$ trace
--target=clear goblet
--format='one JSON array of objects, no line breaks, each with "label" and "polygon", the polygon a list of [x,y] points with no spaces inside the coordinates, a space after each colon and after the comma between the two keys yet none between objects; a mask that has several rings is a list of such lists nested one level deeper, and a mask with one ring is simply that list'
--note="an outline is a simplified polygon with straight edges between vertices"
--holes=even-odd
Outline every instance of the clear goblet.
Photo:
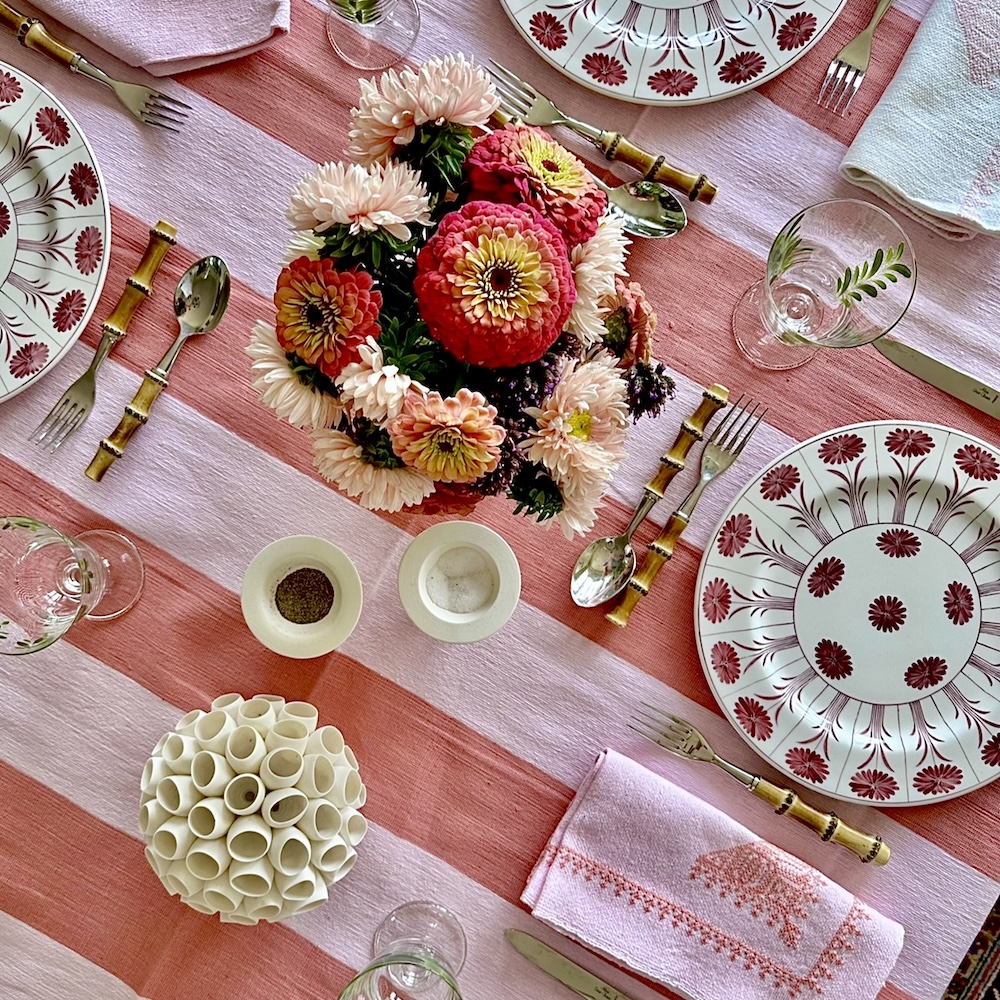
[{"label": "clear goblet", "polygon": [[385,918],[377,930],[373,942],[374,959],[348,983],[338,1000],[407,1000],[418,996],[422,1000],[462,1000],[456,978],[464,962],[466,950],[465,934],[457,918],[445,907],[431,901],[416,901],[399,906]]},{"label": "clear goblet", "polygon": [[779,232],[768,255],[765,278],[751,287],[736,305],[732,318],[733,333],[740,351],[757,367],[775,370],[794,368],[811,360],[821,348],[848,348],[870,343],[892,329],[904,315],[913,297],[916,281],[916,262],[907,236],[891,216],[876,206],[859,200],[847,199],[822,202],[797,213]]},{"label": "clear goblet", "polygon": [[329,8],[326,24],[327,36],[337,55],[347,64],[360,69],[372,71],[384,70],[400,61],[411,51],[420,27],[420,13],[416,0],[328,0]]},{"label": "clear goblet", "polygon": [[0,515],[0,654],[27,654],[50,646],[81,618],[103,621],[121,616],[136,603],[144,581],[143,562],[133,542],[118,533],[105,530],[85,531],[72,538],[34,517],[19,515]]}]

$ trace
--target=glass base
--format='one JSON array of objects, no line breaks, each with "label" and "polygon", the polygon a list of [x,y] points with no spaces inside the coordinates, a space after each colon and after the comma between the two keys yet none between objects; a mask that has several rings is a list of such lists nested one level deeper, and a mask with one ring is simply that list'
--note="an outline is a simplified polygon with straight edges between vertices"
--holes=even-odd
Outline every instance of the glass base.
[{"label": "glass base", "polygon": [[820,350],[817,346],[802,342],[785,342],[765,327],[761,318],[761,304],[764,288],[763,280],[750,287],[737,304],[732,315],[732,329],[738,348],[750,363],[759,368],[771,370],[784,370],[798,367],[811,361]]},{"label": "glass base", "polygon": [[[377,956],[388,952],[424,954],[445,966],[455,977],[460,972],[466,957],[466,938],[462,927],[456,916],[444,906],[431,901],[415,901],[401,905],[388,914],[376,930],[373,941],[373,953]],[[399,985],[412,989],[420,984],[411,982]]]},{"label": "glass base", "polygon": [[[384,13],[366,25],[334,9],[327,14],[326,29],[328,38],[336,54],[347,64],[358,69],[373,71],[385,70],[399,62],[411,51],[420,29],[420,15],[416,0],[400,0]],[[333,6],[338,0],[329,0]],[[378,7],[378,0],[373,6]]]},{"label": "glass base", "polygon": [[94,552],[103,564],[106,579],[104,592],[92,611],[84,615],[87,620],[106,621],[119,617],[132,608],[140,597],[144,582],[144,565],[138,549],[130,539],[116,532],[102,529],[79,532],[75,537]]}]

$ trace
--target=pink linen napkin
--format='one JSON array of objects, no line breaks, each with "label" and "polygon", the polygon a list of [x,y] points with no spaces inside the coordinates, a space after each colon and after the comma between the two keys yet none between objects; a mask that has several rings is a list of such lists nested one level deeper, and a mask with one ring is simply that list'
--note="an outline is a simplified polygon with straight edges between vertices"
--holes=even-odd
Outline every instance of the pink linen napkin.
[{"label": "pink linen napkin", "polygon": [[37,7],[129,65],[145,68],[153,76],[173,75],[249,54],[267,45],[288,32],[290,23],[290,0],[209,0],[205,2],[170,3],[156,0],[34,0]]},{"label": "pink linen napkin", "polygon": [[605,750],[584,781],[531,874],[522,898],[536,918],[614,961],[697,1000],[737,997],[741,1000],[775,1000],[798,997],[828,1000],[869,1000],[884,986],[902,947],[903,929],[803,862],[759,838],[726,815],[614,750]]}]

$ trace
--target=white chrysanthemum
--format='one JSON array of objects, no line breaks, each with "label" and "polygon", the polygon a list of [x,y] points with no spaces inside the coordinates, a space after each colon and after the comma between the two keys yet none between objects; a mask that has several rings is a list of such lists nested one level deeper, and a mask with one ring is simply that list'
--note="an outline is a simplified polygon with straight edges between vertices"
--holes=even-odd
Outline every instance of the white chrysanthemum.
[{"label": "white chrysanthemum", "polygon": [[415,71],[406,68],[398,74],[392,69],[382,75],[380,82],[360,80],[361,98],[358,107],[350,110],[354,126],[349,133],[348,155],[363,164],[387,161],[399,146],[408,145],[413,139],[417,128],[429,123],[462,125],[474,128],[483,126],[501,103],[491,80],[482,69],[459,53],[429,59]]},{"label": "white chrysanthemum", "polygon": [[614,291],[616,275],[626,275],[625,261],[626,249],[630,242],[624,230],[624,219],[605,213],[594,236],[589,240],[573,248],[570,257],[577,296],[565,326],[586,348],[600,342],[605,332],[603,321],[606,311],[600,307],[600,299]]},{"label": "white chrysanthemum", "polygon": [[320,237],[309,231],[299,231],[294,233],[290,240],[282,262],[287,265],[303,256],[307,257],[312,260],[318,260],[320,256],[320,250],[324,247],[325,241]]},{"label": "white chrysanthemum", "polygon": [[597,482],[606,483],[625,456],[624,445],[627,432],[628,410],[626,400],[627,387],[616,366],[617,360],[606,351],[600,351],[593,359],[582,363],[574,359],[564,362],[557,386],[539,407],[525,407],[525,412],[536,420],[537,426],[520,443],[530,460],[544,466],[560,486],[575,494],[591,488]]},{"label": "white chrysanthemum", "polygon": [[314,433],[315,464],[321,475],[349,496],[358,497],[361,505],[368,509],[395,512],[406,506],[418,504],[435,490],[434,482],[407,466],[396,468],[381,468],[368,463],[363,459],[363,450],[347,434],[333,430],[322,430]]},{"label": "white chrysanthemum", "polygon": [[293,190],[287,216],[296,229],[323,231],[337,225],[348,225],[352,234],[383,229],[399,240],[408,240],[411,234],[407,224],[414,223],[427,227],[431,222],[430,207],[425,187],[416,171],[406,163],[376,163],[367,167],[357,164],[327,163],[302,179]]},{"label": "white chrysanthemum", "polygon": [[259,320],[253,328],[251,342],[244,350],[253,359],[252,370],[257,374],[251,385],[259,392],[262,402],[273,409],[278,417],[299,428],[324,428],[337,424],[344,409],[337,399],[317,389],[305,385],[291,369],[284,351],[278,343],[274,327]]},{"label": "white chrysanthemum", "polygon": [[426,388],[398,369],[396,365],[385,365],[382,350],[377,340],[368,336],[365,344],[359,345],[358,350],[361,360],[347,365],[335,380],[341,391],[341,401],[376,424],[382,425],[400,414],[408,392],[412,390],[426,394]]},{"label": "white chrysanthemum", "polygon": [[572,490],[565,488],[561,489],[563,508],[553,519],[559,526],[564,536],[571,541],[576,534],[584,534],[591,530],[596,522],[598,509],[602,506],[602,499],[605,483],[596,481],[592,483],[582,483]]}]

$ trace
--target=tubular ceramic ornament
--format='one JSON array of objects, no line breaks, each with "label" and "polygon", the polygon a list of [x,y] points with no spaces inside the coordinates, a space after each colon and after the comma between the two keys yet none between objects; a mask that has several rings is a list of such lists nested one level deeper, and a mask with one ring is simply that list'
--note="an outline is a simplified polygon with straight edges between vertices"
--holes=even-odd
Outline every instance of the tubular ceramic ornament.
[{"label": "tubular ceramic ornament", "polygon": [[355,849],[368,828],[359,808],[367,798],[355,755],[334,725],[320,725],[317,709],[307,702],[286,702],[281,696],[225,694],[215,698],[207,710],[193,709],[158,741],[141,774],[138,821],[147,861],[168,892],[199,912],[218,915],[222,922],[247,925],[275,921],[315,908],[327,900],[329,886],[346,876],[356,861]]}]

